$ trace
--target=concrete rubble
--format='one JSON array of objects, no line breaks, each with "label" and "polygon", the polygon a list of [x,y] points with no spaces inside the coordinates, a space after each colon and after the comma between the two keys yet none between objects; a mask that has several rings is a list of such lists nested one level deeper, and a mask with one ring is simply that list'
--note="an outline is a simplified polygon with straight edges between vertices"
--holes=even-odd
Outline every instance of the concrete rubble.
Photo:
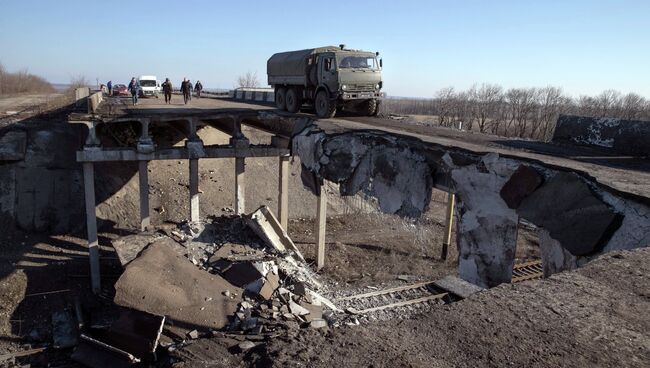
[{"label": "concrete rubble", "polygon": [[223,333],[242,336],[249,340],[239,343],[240,352],[252,349],[266,339],[299,327],[320,329],[327,328],[330,315],[338,310],[335,305],[320,294],[323,285],[309,268],[297,248],[266,207],[262,207],[249,215],[222,217],[198,224],[188,223],[173,227],[162,227],[158,232],[130,235],[114,240],[113,245],[125,270],[115,285],[116,293],[113,301],[118,305],[166,317],[165,324],[174,337],[174,342],[167,342],[163,345],[170,351],[204,337],[218,336]]},{"label": "concrete rubble", "polygon": [[540,228],[542,257],[547,275],[580,266],[602,253],[617,249],[628,249],[650,245],[650,208],[646,199],[602,184],[585,172],[563,170],[554,165],[526,158],[502,156],[496,153],[476,153],[452,147],[432,144],[410,137],[366,130],[342,130],[334,124],[324,121],[315,121],[297,126],[292,139],[293,153],[301,158],[303,183],[316,193],[325,179],[339,185],[341,195],[353,195],[360,192],[377,200],[382,211],[409,217],[418,217],[426,210],[433,186],[456,194],[457,228],[457,242],[459,257],[459,275],[463,279],[481,287],[492,287],[511,280],[520,218]]}]

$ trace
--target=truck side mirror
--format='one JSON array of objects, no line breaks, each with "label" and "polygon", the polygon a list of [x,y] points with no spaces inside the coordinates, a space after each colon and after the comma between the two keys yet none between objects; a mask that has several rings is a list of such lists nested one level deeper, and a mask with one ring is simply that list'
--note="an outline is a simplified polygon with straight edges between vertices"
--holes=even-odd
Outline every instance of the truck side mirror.
[{"label": "truck side mirror", "polygon": [[383,68],[383,59],[381,59],[379,60],[380,68]]}]

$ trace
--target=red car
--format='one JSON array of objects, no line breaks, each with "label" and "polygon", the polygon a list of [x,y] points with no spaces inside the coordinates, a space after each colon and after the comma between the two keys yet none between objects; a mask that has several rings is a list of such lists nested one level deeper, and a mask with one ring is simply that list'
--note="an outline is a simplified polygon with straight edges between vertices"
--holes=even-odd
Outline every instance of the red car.
[{"label": "red car", "polygon": [[128,89],[126,85],[122,84],[117,84],[113,86],[112,91],[113,96],[129,96]]}]

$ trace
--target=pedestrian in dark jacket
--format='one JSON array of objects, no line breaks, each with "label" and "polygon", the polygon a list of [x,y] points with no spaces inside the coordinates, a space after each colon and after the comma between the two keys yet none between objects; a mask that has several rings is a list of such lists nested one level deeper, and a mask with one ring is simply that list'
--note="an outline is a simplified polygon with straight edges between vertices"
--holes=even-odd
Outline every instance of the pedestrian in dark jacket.
[{"label": "pedestrian in dark jacket", "polygon": [[195,93],[196,91],[197,98],[200,98],[201,96],[201,92],[203,88],[203,87],[200,81],[197,80],[197,81],[194,87]]},{"label": "pedestrian in dark jacket", "polygon": [[112,81],[109,80],[107,83],[108,93],[109,96],[112,96]]},{"label": "pedestrian in dark jacket", "polygon": [[190,99],[191,91],[192,86],[191,85],[189,81],[185,78],[184,79],[181,85],[181,91],[183,94],[184,99],[184,103],[187,104]]},{"label": "pedestrian in dark jacket", "polygon": [[131,81],[128,86],[128,91],[130,91],[131,92],[133,105],[136,105],[138,101],[138,96],[140,88],[139,82],[133,77]]},{"label": "pedestrian in dark jacket", "polygon": [[193,85],[189,79],[188,80],[187,82],[188,86],[188,100],[191,101],[192,97],[192,95]]},{"label": "pedestrian in dark jacket", "polygon": [[163,81],[162,87],[165,98],[166,105],[167,104],[171,104],[171,102],[173,87],[171,81],[167,77],[164,83]]}]

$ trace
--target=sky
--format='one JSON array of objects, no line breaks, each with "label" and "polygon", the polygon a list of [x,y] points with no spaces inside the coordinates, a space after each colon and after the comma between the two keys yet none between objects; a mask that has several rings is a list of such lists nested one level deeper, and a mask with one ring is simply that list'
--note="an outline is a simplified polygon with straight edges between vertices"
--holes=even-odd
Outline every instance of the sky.
[{"label": "sky", "polygon": [[256,72],[262,85],[266,85],[266,61],[273,53],[342,43],[351,48],[380,52],[383,62],[383,78],[386,93],[396,96],[432,97],[436,91],[449,86],[462,90],[476,83],[496,83],[508,88],[558,86],[571,95],[595,95],[606,89],[638,93],[650,99],[650,1],[560,0],[528,1],[471,0],[421,1],[396,0],[310,1],[279,0],[273,1],[184,1],[0,0],[0,61],[9,72],[26,69],[55,83],[68,83],[73,77],[84,76],[90,81],[127,83],[130,77],[145,74],[171,78],[176,85],[184,77],[199,79],[209,88],[233,88],[238,76],[248,71]]}]

